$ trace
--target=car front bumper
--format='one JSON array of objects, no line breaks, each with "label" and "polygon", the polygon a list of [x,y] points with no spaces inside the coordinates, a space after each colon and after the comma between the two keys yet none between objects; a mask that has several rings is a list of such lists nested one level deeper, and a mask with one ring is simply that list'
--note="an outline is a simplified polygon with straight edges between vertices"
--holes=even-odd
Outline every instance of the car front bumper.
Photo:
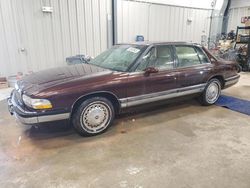
[{"label": "car front bumper", "polygon": [[10,97],[7,99],[8,105],[8,107],[10,114],[15,116],[17,120],[24,124],[30,125],[35,124],[49,122],[62,120],[69,119],[71,114],[61,110],[48,112],[43,111],[41,112],[29,111],[18,105],[14,96],[13,93],[12,93]]}]

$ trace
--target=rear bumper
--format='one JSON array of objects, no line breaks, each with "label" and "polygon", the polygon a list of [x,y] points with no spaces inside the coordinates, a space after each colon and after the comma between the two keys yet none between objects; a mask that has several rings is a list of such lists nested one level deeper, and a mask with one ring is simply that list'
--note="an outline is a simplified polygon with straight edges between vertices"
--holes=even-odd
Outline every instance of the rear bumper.
[{"label": "rear bumper", "polygon": [[15,116],[17,120],[24,124],[30,125],[35,124],[49,122],[62,120],[69,119],[70,117],[70,113],[68,113],[60,111],[56,112],[57,111],[49,112],[34,112],[28,111],[24,109],[16,103],[12,96],[7,99],[8,103],[8,107],[10,114]]},{"label": "rear bumper", "polygon": [[239,81],[240,75],[235,75],[237,76],[230,77],[226,79],[225,80],[225,88],[229,87],[235,84]]}]

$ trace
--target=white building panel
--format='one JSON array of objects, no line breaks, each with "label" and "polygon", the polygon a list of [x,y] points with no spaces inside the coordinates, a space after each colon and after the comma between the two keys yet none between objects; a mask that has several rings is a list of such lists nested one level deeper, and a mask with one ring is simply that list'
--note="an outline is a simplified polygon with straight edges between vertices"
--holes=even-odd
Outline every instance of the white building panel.
[{"label": "white building panel", "polygon": [[[0,0],[0,74],[5,76],[14,75],[20,72],[36,71],[59,66],[66,65],[65,58],[77,54],[86,54],[94,56],[107,49],[109,39],[108,34],[111,30],[108,26],[107,15],[111,15],[111,0],[36,0]],[[46,12],[41,11],[43,7],[46,7]]]},{"label": "white building panel", "polygon": [[228,29],[227,28],[228,32],[231,30],[235,30],[236,33],[237,26],[245,26],[245,24],[243,23],[241,23],[241,18],[246,16],[250,16],[250,6],[248,7],[232,8],[230,10],[229,14]]},{"label": "white building panel", "polygon": [[145,40],[152,41],[188,41],[200,43],[201,41],[201,36],[205,33],[208,37],[210,22],[211,10],[208,9],[192,8],[176,6],[172,6],[161,4],[142,2],[122,0],[118,0],[118,20],[117,18],[118,30],[117,34],[118,36],[118,43],[127,42],[134,42],[137,35],[144,35]]}]

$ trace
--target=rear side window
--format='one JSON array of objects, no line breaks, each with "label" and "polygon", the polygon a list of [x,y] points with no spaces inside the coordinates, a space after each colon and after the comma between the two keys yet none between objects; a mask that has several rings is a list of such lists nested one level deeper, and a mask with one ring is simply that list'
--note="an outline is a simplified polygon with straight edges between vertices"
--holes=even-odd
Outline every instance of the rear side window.
[{"label": "rear side window", "polygon": [[210,60],[209,62],[208,58],[201,49],[197,47],[196,49],[201,62],[202,63],[210,63]]},{"label": "rear side window", "polygon": [[176,52],[178,59],[178,67],[188,67],[196,65],[199,65],[201,63],[199,59],[198,55],[196,51],[193,47],[189,46],[176,46]]}]

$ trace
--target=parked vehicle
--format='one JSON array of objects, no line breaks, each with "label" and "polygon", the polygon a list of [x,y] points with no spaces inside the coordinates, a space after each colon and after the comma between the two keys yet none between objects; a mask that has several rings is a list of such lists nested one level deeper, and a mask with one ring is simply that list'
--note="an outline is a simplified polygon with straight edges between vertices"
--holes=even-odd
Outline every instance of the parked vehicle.
[{"label": "parked vehicle", "polygon": [[211,105],[215,103],[219,97],[222,90],[238,82],[239,79],[237,63],[218,60],[204,48],[196,44],[179,42],[164,42],[162,43],[141,43],[117,45],[101,54],[86,64],[81,64],[47,70],[35,73],[25,77],[17,83],[16,87],[8,101],[10,113],[15,115],[23,124],[34,124],[59,120],[69,119],[79,134],[85,136],[90,136],[102,133],[110,127],[116,114],[121,113],[124,108],[131,107],[147,103],[163,100],[176,98],[182,96],[199,95],[200,102],[204,105]]}]

